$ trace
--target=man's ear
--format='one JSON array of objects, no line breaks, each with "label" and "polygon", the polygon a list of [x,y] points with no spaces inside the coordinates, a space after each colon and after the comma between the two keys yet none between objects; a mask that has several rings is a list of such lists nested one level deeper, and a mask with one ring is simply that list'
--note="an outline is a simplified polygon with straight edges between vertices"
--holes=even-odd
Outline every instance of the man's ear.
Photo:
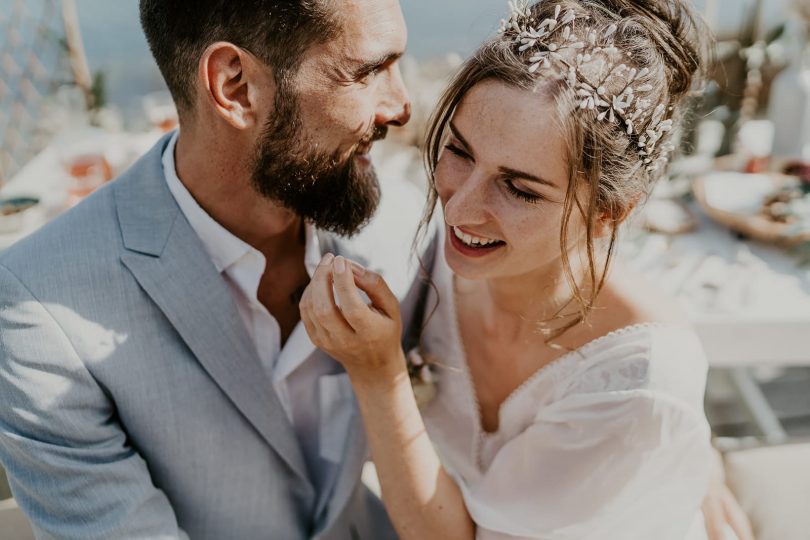
[{"label": "man's ear", "polygon": [[220,117],[235,128],[244,130],[256,125],[267,112],[261,109],[262,104],[273,103],[272,96],[264,96],[263,94],[275,92],[269,68],[263,67],[258,60],[246,50],[228,42],[216,42],[207,48],[200,59],[198,76],[209,105]]}]

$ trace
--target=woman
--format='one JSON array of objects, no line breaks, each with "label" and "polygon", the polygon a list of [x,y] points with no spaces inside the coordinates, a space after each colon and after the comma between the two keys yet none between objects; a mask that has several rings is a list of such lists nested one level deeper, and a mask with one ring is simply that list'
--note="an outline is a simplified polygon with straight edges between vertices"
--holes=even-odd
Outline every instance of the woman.
[{"label": "woman", "polygon": [[[401,327],[396,300],[379,277],[339,257],[325,256],[301,304],[302,318],[314,342],[343,364],[354,386],[389,514],[402,539],[692,539],[704,536],[699,507],[706,490],[711,459],[708,428],[701,408],[707,363],[697,339],[675,307],[630,270],[610,265],[619,227],[665,169],[671,131],[678,123],[682,102],[702,65],[695,22],[682,4],[663,0],[548,0],[531,6],[515,5],[499,36],[486,44],[466,63],[440,103],[429,132],[427,159],[433,183],[426,224],[439,200],[446,225],[443,252],[432,271],[437,299],[429,305],[420,351],[438,374],[437,395],[419,414],[400,341]],[[372,306],[365,304],[358,290],[366,291]]]}]

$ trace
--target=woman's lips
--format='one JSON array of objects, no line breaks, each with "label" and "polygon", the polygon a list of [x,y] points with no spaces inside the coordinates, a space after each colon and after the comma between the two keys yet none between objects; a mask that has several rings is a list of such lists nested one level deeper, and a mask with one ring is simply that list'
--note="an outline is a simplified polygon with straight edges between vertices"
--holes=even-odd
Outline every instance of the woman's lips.
[{"label": "woman's lips", "polygon": [[364,165],[371,165],[372,163],[371,155],[368,153],[355,153],[354,158],[354,160]]},{"label": "woman's lips", "polygon": [[505,246],[505,242],[499,241],[489,245],[483,246],[472,246],[467,244],[457,237],[452,227],[448,225],[447,232],[451,245],[460,253],[465,256],[473,258],[480,258],[492,253]]},{"label": "woman's lips", "polygon": [[372,140],[372,142],[362,144],[355,149],[354,155],[354,159],[362,164],[371,165],[371,157],[370,153],[374,144]]}]

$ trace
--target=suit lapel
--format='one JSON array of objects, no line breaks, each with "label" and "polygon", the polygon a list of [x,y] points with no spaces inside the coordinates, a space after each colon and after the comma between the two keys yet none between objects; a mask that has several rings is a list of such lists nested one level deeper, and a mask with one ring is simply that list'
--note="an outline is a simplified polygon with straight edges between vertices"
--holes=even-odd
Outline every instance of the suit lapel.
[{"label": "suit lapel", "polygon": [[348,432],[346,443],[344,447],[343,457],[330,499],[326,507],[326,516],[320,523],[322,524],[321,531],[327,531],[341,514],[360,480],[362,470],[368,455],[368,451],[365,433],[361,415],[355,403],[353,417]]},{"label": "suit lapel", "polygon": [[168,139],[164,139],[115,184],[116,205],[126,250],[121,259],[143,289],[166,316],[205,370],[244,416],[297,475],[312,489],[296,437],[239,315],[229,289],[207,254],[201,242],[178,208],[165,182],[161,161],[162,153]]}]

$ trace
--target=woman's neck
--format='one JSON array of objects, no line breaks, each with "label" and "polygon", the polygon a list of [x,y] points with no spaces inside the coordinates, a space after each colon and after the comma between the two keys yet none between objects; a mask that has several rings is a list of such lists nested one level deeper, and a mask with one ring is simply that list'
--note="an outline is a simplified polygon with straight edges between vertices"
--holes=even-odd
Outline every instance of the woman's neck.
[{"label": "woman's neck", "polygon": [[479,320],[480,330],[488,334],[492,333],[510,339],[519,339],[524,340],[544,336],[539,330],[539,323],[547,321],[550,327],[563,326],[567,319],[565,315],[576,311],[576,304],[571,302],[572,290],[566,277],[560,273],[552,275],[548,272],[527,275],[474,281],[461,280],[460,291],[473,301],[480,316]]}]

